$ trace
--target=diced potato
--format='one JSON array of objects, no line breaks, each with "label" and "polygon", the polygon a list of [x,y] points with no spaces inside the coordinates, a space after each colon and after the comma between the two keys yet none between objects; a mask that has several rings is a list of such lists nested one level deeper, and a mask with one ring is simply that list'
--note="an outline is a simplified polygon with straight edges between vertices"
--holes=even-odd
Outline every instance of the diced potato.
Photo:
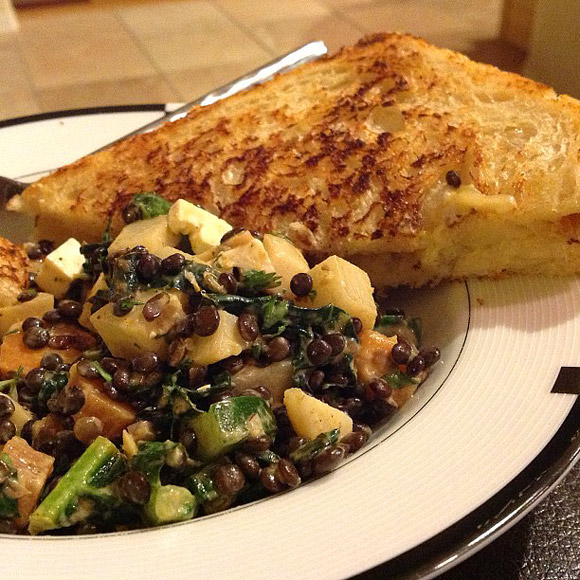
[{"label": "diced potato", "polygon": [[284,391],[292,386],[293,372],[292,361],[289,359],[273,363],[264,367],[260,367],[252,365],[246,365],[232,376],[232,383],[234,387],[234,392],[238,394],[246,389],[251,389],[261,386],[265,386],[271,392],[273,399],[273,406],[281,405],[283,400]]},{"label": "diced potato", "polygon": [[377,310],[373,295],[373,290],[368,275],[358,267],[337,256],[331,256],[311,269],[309,273],[313,280],[313,287],[317,295],[303,305],[317,307],[332,303],[345,311],[352,316],[360,319],[364,329],[371,330],[374,326],[377,314]]},{"label": "diced potato", "polygon": [[125,226],[109,247],[109,254],[133,248],[138,245],[143,245],[150,251],[148,252],[155,254],[163,248],[167,246],[174,246],[178,244],[181,236],[169,229],[166,215],[159,216],[145,220],[140,220]]},{"label": "diced potato", "polygon": [[313,439],[320,434],[339,428],[341,438],[352,432],[353,422],[349,415],[307,394],[299,388],[290,388],[284,392],[284,401],[290,422],[297,435],[310,439]]},{"label": "diced potato", "polygon": [[101,273],[89,293],[83,305],[83,308],[78,320],[79,324],[94,332],[95,330],[90,320],[91,315],[92,303],[88,300],[96,295],[98,291],[107,289],[108,287],[104,274]]},{"label": "diced potato", "polygon": [[234,236],[221,245],[216,250],[216,257],[213,263],[214,267],[225,270],[230,270],[235,266],[243,270],[261,270],[270,273],[275,271],[273,266],[262,242],[252,236],[250,232],[246,230]]},{"label": "diced potato", "polygon": [[272,289],[272,292],[279,292],[286,296],[292,296],[290,289],[290,282],[294,275],[303,272],[308,272],[310,268],[306,260],[299,249],[290,242],[282,237],[270,234],[265,234],[263,242],[264,247],[276,272],[281,278],[280,286]]},{"label": "diced potato", "polygon": [[397,367],[393,362],[390,355],[392,347],[397,343],[397,336],[388,337],[378,332],[370,330],[364,330],[359,337],[360,341],[360,347],[354,358],[354,363],[357,373],[357,377],[363,384],[367,384],[373,379],[378,378],[395,371]]},{"label": "diced potato", "polygon": [[31,300],[11,306],[0,308],[0,336],[9,331],[13,325],[20,323],[29,317],[36,317],[41,318],[43,314],[54,307],[54,296],[48,293],[41,292]]},{"label": "diced potato", "polygon": [[[32,413],[27,409],[26,409],[15,400],[11,399],[15,409],[13,413],[10,417],[10,419],[15,426],[17,435],[20,435],[23,425],[33,418]],[[5,397],[10,398],[7,394],[0,393],[0,397]]]},{"label": "diced potato", "polygon": [[220,319],[220,323],[216,332],[212,335],[206,337],[196,336],[186,339],[185,344],[189,356],[195,363],[203,365],[212,364],[226,358],[240,354],[243,350],[250,347],[251,342],[244,340],[239,331],[236,316],[224,311],[219,311]]},{"label": "diced potato", "polygon": [[19,437],[13,437],[6,444],[3,451],[9,458],[17,473],[17,481],[22,490],[22,494],[18,501],[19,516],[16,520],[16,525],[21,528],[27,525],[29,516],[35,508],[43,488],[53,469],[54,458],[50,456],[35,450],[23,439]]},{"label": "diced potato", "polygon": [[83,275],[83,266],[85,259],[80,251],[81,245],[75,238],[70,238],[52,252],[48,254],[42,263],[40,270],[36,278],[36,284],[43,290],[53,295],[58,299],[62,298],[68,290],[72,282]]},{"label": "diced potato", "polygon": [[185,200],[181,199],[175,202],[171,207],[167,217],[169,226],[172,231],[178,234],[188,235],[191,246],[196,253],[200,253],[219,245],[223,235],[232,229],[231,225],[209,212]]},{"label": "diced potato", "polygon": [[[134,306],[130,312],[122,317],[118,317],[113,314],[113,303],[108,304],[96,312],[90,317],[90,321],[105,343],[107,347],[115,357],[131,359],[144,351],[154,352],[164,360],[167,355],[168,345],[163,337],[175,323],[185,316],[178,291],[172,290],[168,292],[169,300],[158,317],[152,321],[145,320],[142,313],[144,304]],[[145,303],[159,292],[159,290],[148,290],[137,293],[136,300]]]},{"label": "diced potato", "polygon": [[133,437],[127,430],[123,430],[122,437],[123,443],[122,445],[123,451],[127,458],[130,459],[137,454],[138,450],[138,446]]},{"label": "diced potato", "polygon": [[103,423],[103,430],[102,435],[107,438],[114,439],[121,437],[124,429],[129,425],[135,422],[136,414],[133,408],[129,404],[111,399],[107,394],[102,391],[103,380],[99,379],[88,379],[79,375],[76,370],[76,366],[72,366],[69,384],[75,385],[79,387],[83,390],[85,397],[85,402],[82,408],[74,417],[75,421],[83,417],[96,417]]}]

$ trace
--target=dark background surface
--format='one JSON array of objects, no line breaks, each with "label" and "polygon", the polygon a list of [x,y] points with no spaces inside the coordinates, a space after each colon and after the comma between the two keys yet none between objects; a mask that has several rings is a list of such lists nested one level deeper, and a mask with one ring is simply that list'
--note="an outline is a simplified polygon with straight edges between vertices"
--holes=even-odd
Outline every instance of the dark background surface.
[{"label": "dark background surface", "polygon": [[517,580],[524,579],[538,579],[577,580],[580,576],[580,461],[543,502],[517,524],[485,548],[464,562],[439,577],[441,580],[486,579]]}]

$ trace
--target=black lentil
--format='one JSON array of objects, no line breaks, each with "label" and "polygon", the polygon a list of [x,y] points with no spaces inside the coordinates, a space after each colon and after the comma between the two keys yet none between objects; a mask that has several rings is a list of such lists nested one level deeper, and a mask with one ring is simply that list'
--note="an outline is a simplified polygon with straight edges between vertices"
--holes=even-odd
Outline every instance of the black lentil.
[{"label": "black lentil", "polygon": [[255,454],[263,452],[267,450],[271,447],[272,443],[272,438],[266,434],[262,434],[255,437],[251,437],[245,440],[240,447],[240,449],[248,453],[253,453]]},{"label": "black lentil", "polygon": [[32,368],[27,374],[25,378],[25,384],[28,390],[29,390],[33,393],[37,393],[39,391],[43,384],[45,376],[45,371],[40,368]]},{"label": "black lentil", "polygon": [[416,376],[425,369],[426,365],[423,356],[419,354],[412,359],[407,365],[406,370],[407,374],[411,376]]},{"label": "black lentil", "polygon": [[313,286],[313,281],[311,276],[307,273],[298,273],[291,278],[290,285],[290,289],[296,296],[301,297],[307,296],[312,290]]},{"label": "black lentil", "polygon": [[0,443],[4,444],[10,440],[10,439],[16,435],[16,428],[14,424],[11,420],[7,418],[0,419]]},{"label": "black lentil", "polygon": [[262,469],[260,473],[259,479],[262,486],[265,490],[271,493],[277,493],[283,490],[285,486],[277,477],[277,467],[275,464],[269,466]]},{"label": "black lentil", "polygon": [[341,439],[341,443],[348,446],[348,453],[354,453],[360,449],[365,445],[368,440],[368,438],[364,432],[360,431],[353,431]]},{"label": "black lentil", "polygon": [[101,420],[96,417],[89,416],[87,417],[79,417],[75,422],[73,430],[75,436],[78,440],[86,445],[88,445],[94,441],[103,431],[103,424]]},{"label": "black lentil", "polygon": [[301,479],[297,469],[291,461],[287,459],[281,458],[277,465],[277,470],[276,474],[279,480],[283,483],[289,487],[294,488],[301,484]]},{"label": "black lentil", "polygon": [[36,327],[43,327],[45,326],[43,320],[35,317],[27,317],[22,323],[21,327],[24,332],[25,332],[31,328]]},{"label": "black lentil", "polygon": [[0,396],[0,419],[8,418],[11,417],[15,410],[15,406],[13,402],[10,397],[6,396]]},{"label": "black lentil", "polygon": [[73,300],[65,299],[60,301],[57,308],[59,312],[63,317],[71,319],[77,319],[82,312],[83,307],[81,303],[77,301]]},{"label": "black lentil", "polygon": [[412,352],[412,348],[406,341],[399,339],[397,343],[393,347],[391,350],[391,357],[393,361],[397,364],[407,364],[411,356]]},{"label": "black lentil", "polygon": [[308,379],[308,385],[313,392],[318,391],[325,381],[325,373],[321,370],[318,369],[313,371],[310,375]]},{"label": "black lentil", "polygon": [[57,403],[60,414],[61,413],[68,416],[78,413],[85,404],[85,395],[82,389],[75,385],[66,385],[60,392],[57,398]]},{"label": "black lentil", "polygon": [[59,322],[63,319],[58,309],[51,309],[44,313],[43,318],[44,321],[50,324],[54,324]]},{"label": "black lentil", "polygon": [[154,320],[159,317],[162,312],[163,308],[169,303],[170,298],[168,293],[164,292],[160,292],[148,300],[143,307],[142,314],[146,321],[150,322]]},{"label": "black lentil", "polygon": [[259,328],[259,324],[257,316],[255,314],[248,312],[242,312],[239,316],[237,320],[238,328],[243,339],[247,341],[253,341],[258,337],[260,329]]},{"label": "black lentil", "polygon": [[179,438],[180,442],[184,447],[188,454],[191,455],[195,454],[197,446],[197,439],[195,433],[192,429],[184,429],[181,433]]},{"label": "black lentil", "polygon": [[343,352],[346,346],[346,340],[344,336],[338,333],[330,333],[322,337],[331,346],[332,350],[332,356],[337,356]]},{"label": "black lentil", "polygon": [[86,359],[81,359],[77,364],[77,371],[79,375],[85,378],[94,379],[99,378],[100,375],[97,369],[90,360]]},{"label": "black lentil", "polygon": [[314,473],[319,474],[325,473],[332,470],[334,468],[345,458],[345,448],[338,445],[335,446],[329,447],[320,452],[315,458],[313,462],[313,469]]},{"label": "black lentil", "polygon": [[227,272],[224,272],[219,275],[218,279],[218,283],[224,287],[226,293],[230,294],[234,294],[237,289],[237,282],[235,278],[232,274]]},{"label": "black lentil", "polygon": [[234,455],[234,461],[240,468],[246,477],[247,478],[254,481],[258,479],[260,475],[261,468],[259,463],[255,456],[250,454],[238,451]]},{"label": "black lentil", "polygon": [[291,347],[289,341],[285,337],[281,336],[277,336],[269,341],[267,345],[267,355],[270,362],[278,362],[283,360],[289,357],[291,353]]},{"label": "black lentil", "polygon": [[136,505],[145,505],[150,498],[151,490],[151,486],[145,475],[138,471],[130,470],[121,477],[118,484],[121,493],[126,500]]},{"label": "black lentil", "polygon": [[213,478],[215,484],[218,491],[225,495],[232,496],[238,493],[242,489],[245,484],[245,477],[240,467],[234,464],[226,464],[218,467],[215,472]]},{"label": "black lentil", "polygon": [[232,356],[220,362],[222,367],[222,368],[228,372],[233,375],[240,371],[245,365],[244,359],[240,356]]},{"label": "black lentil", "polygon": [[54,251],[55,247],[55,243],[53,241],[46,239],[42,239],[38,241],[38,245],[43,255],[47,255]]},{"label": "black lentil", "polygon": [[126,225],[127,224],[133,223],[141,219],[141,213],[138,207],[129,202],[122,210],[122,218]]},{"label": "black lentil", "polygon": [[369,382],[369,387],[376,396],[381,399],[388,399],[392,394],[392,388],[387,382],[380,378],[375,378]]},{"label": "black lentil", "polygon": [[157,354],[153,352],[145,352],[133,358],[131,362],[132,366],[135,371],[143,373],[147,373],[151,372],[155,370],[159,367],[160,360]]},{"label": "black lentil", "polygon": [[18,294],[17,299],[18,302],[22,303],[27,302],[35,298],[38,294],[37,290],[33,288],[24,291]]},{"label": "black lentil", "polygon": [[165,274],[170,275],[175,275],[179,273],[185,265],[186,261],[184,256],[179,253],[174,253],[161,261],[161,269]]},{"label": "black lentil", "polygon": [[307,357],[314,366],[320,366],[326,364],[332,355],[332,347],[325,340],[318,338],[310,342],[307,347]]},{"label": "black lentil", "polygon": [[41,360],[40,366],[47,370],[56,370],[63,362],[62,357],[57,353],[51,352],[47,352],[49,353],[44,354]]},{"label": "black lentil", "polygon": [[44,348],[48,344],[50,339],[50,335],[47,329],[38,326],[34,326],[29,328],[24,332],[23,337],[23,342],[25,346],[31,349],[37,349]]},{"label": "black lentil", "polygon": [[437,363],[440,359],[441,354],[439,348],[435,347],[431,347],[429,348],[421,349],[419,354],[424,358],[426,367],[430,367]]},{"label": "black lentil", "polygon": [[148,253],[143,253],[140,257],[137,263],[137,274],[141,280],[148,281],[156,277],[160,273],[162,261],[158,257]]},{"label": "black lentil", "polygon": [[207,373],[207,367],[202,365],[192,365],[188,372],[188,384],[190,388],[197,388],[203,385],[205,381]]},{"label": "black lentil", "polygon": [[66,350],[76,346],[76,338],[74,335],[64,334],[60,334],[58,335],[54,335],[50,337],[48,342],[48,346],[57,350]]},{"label": "black lentil", "polygon": [[216,307],[212,305],[206,305],[199,308],[195,314],[195,333],[200,336],[209,336],[214,334],[218,329],[220,322],[220,318],[219,313]]}]

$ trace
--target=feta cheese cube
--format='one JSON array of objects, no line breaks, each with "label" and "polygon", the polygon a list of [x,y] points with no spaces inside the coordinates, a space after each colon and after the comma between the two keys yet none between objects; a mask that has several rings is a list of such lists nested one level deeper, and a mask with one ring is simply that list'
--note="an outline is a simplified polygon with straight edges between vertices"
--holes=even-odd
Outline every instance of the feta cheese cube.
[{"label": "feta cheese cube", "polygon": [[36,279],[37,285],[43,290],[52,294],[58,299],[62,298],[68,290],[72,282],[83,275],[83,269],[84,257],[80,251],[81,245],[75,238],[70,238],[52,252],[45,257]]},{"label": "feta cheese cube", "polygon": [[180,199],[173,204],[167,216],[169,228],[175,233],[189,236],[191,246],[196,253],[201,253],[218,245],[223,235],[232,229],[231,225],[209,212],[187,201]]}]

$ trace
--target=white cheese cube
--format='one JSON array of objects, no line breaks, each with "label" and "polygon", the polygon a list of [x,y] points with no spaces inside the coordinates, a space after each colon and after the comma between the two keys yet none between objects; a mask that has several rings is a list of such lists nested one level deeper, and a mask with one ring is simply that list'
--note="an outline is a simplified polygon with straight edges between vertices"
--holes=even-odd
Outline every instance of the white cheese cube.
[{"label": "white cheese cube", "polygon": [[36,279],[37,285],[43,290],[52,294],[58,299],[62,298],[65,294],[73,281],[83,275],[83,269],[84,257],[80,251],[81,245],[75,238],[70,238],[47,256],[44,260]]},{"label": "white cheese cube", "polygon": [[177,234],[188,235],[193,249],[196,253],[201,253],[218,245],[223,235],[232,229],[231,225],[209,212],[187,201],[180,199],[173,204],[168,214],[168,224],[170,229]]}]

